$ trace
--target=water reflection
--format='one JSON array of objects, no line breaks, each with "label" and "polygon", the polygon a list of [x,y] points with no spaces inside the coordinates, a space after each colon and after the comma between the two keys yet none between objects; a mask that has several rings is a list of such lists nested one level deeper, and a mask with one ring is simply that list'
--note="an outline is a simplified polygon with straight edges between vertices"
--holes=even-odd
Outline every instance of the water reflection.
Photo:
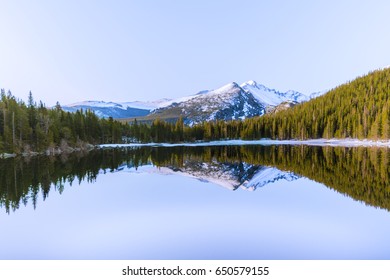
[{"label": "water reflection", "polygon": [[350,148],[334,147],[282,146],[228,146],[206,147],[150,147],[115,149],[102,149],[93,151],[87,154],[74,154],[69,156],[20,158],[15,158],[0,160],[0,205],[6,212],[15,211],[22,204],[32,203],[36,208],[37,198],[40,192],[45,200],[52,188],[62,194],[66,182],[79,182],[83,181],[94,182],[99,174],[103,172],[113,172],[126,168],[135,168],[145,165],[153,165],[177,174],[189,175],[200,180],[216,183],[233,190],[240,188],[248,190],[254,190],[277,180],[284,180],[291,181],[303,176],[321,183],[341,193],[372,206],[390,210],[389,159],[389,148],[376,148],[354,147]]}]

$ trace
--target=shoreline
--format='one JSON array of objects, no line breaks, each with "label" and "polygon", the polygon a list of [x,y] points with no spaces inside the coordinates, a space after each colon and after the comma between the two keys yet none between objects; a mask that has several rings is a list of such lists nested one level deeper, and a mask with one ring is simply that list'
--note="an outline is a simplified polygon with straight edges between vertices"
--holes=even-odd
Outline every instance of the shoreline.
[{"label": "shoreline", "polygon": [[337,138],[327,139],[322,138],[320,139],[296,140],[273,140],[269,139],[251,140],[221,140],[202,142],[165,143],[140,143],[118,144],[103,144],[95,145],[87,144],[86,147],[67,147],[67,149],[62,150],[59,148],[49,149],[43,152],[32,152],[16,154],[16,153],[0,153],[0,159],[5,159],[19,156],[28,157],[39,155],[45,155],[50,156],[62,154],[68,154],[76,152],[83,152],[101,148],[115,148],[138,147],[189,147],[222,146],[260,145],[264,146],[275,145],[296,145],[342,147],[386,147],[390,148],[390,140],[373,140],[365,139],[361,140],[357,139],[335,139]]},{"label": "shoreline", "polygon": [[361,140],[357,139],[326,139],[322,138],[320,139],[298,140],[273,140],[269,139],[251,140],[221,140],[204,142],[184,143],[141,143],[119,144],[101,144],[97,147],[104,148],[110,148],[133,147],[170,147],[189,146],[187,147],[195,146],[218,146],[251,145],[296,145],[319,146],[344,147],[390,147],[390,140],[373,140],[365,139]]},{"label": "shoreline", "polygon": [[53,156],[65,154],[70,154],[76,152],[88,152],[94,149],[99,148],[99,145],[96,145],[88,144],[86,142],[85,146],[81,147],[72,147],[68,146],[64,148],[57,147],[53,148],[49,148],[44,151],[40,152],[30,151],[31,152],[13,153],[0,153],[0,159],[4,159],[18,157],[18,156],[25,157],[31,157],[40,155],[49,156]]}]

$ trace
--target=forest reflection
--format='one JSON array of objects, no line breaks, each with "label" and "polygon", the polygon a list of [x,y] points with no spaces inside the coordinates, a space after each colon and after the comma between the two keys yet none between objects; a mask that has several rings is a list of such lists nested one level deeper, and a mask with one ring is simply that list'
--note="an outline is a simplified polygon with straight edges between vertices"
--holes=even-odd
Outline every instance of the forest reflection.
[{"label": "forest reflection", "polygon": [[46,199],[50,191],[54,190],[63,193],[67,181],[70,185],[83,181],[94,182],[101,173],[118,171],[125,167],[134,168],[145,165],[153,165],[159,167],[168,167],[174,171],[191,170],[199,173],[211,171],[203,167],[205,163],[213,166],[212,172],[216,172],[220,169],[229,170],[237,182],[237,186],[250,179],[265,166],[272,167],[311,179],[352,198],[372,206],[390,210],[389,158],[390,150],[386,148],[347,147],[318,147],[281,145],[277,146],[252,146],[174,147],[138,147],[115,149],[102,149],[94,150],[86,154],[75,154],[52,157],[40,156],[28,158],[12,158],[0,160],[0,207],[4,208],[7,213],[17,210],[21,205],[32,203],[36,208],[39,193]]}]

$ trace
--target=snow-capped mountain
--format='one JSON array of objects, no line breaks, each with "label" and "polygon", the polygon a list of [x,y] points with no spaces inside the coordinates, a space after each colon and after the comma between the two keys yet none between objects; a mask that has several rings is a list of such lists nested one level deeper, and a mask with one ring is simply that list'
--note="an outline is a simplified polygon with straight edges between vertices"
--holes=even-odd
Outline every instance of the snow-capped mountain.
[{"label": "snow-capped mountain", "polygon": [[128,118],[136,118],[141,120],[152,120],[156,118],[174,121],[181,116],[186,124],[196,124],[204,121],[219,120],[235,120],[262,115],[268,112],[276,112],[280,109],[287,108],[323,94],[324,92],[315,93],[309,96],[296,91],[290,90],[286,92],[281,92],[267,87],[251,80],[239,85],[233,82],[214,90],[205,90],[192,95],[174,99],[162,99],[154,101],[144,102],[139,101],[116,103],[118,102],[90,101],[81,102],[68,105],[62,107],[65,111],[69,111],[73,112],[81,109],[94,111],[99,117]]},{"label": "snow-capped mountain", "polygon": [[150,116],[157,117],[162,119],[182,116],[186,124],[196,124],[204,121],[217,120],[235,120],[262,115],[273,108],[284,102],[293,102],[298,103],[306,101],[310,99],[310,97],[298,92],[290,90],[284,93],[266,87],[253,81],[249,81],[239,85],[233,82],[215,90],[205,91],[199,93],[195,95],[177,100],[172,100],[170,105],[164,107],[158,108],[151,112]]},{"label": "snow-capped mountain", "polygon": [[182,116],[186,124],[193,124],[213,120],[234,120],[261,115],[265,112],[265,106],[262,104],[250,93],[245,92],[237,83],[230,83],[218,89],[210,91],[205,91],[189,97],[184,100],[175,100],[168,106],[156,109],[149,115],[163,119],[167,117],[178,116],[176,117]]},{"label": "snow-capped mountain", "polygon": [[117,118],[128,118],[133,117],[144,116],[148,115],[151,111],[159,107],[169,105],[171,100],[169,99],[160,99],[160,100],[145,102],[138,101],[117,103],[117,102],[91,101],[87,101],[75,103],[63,106],[62,109],[66,111],[73,112],[80,110],[90,110],[94,111],[96,115],[102,118],[106,118],[110,117]]}]

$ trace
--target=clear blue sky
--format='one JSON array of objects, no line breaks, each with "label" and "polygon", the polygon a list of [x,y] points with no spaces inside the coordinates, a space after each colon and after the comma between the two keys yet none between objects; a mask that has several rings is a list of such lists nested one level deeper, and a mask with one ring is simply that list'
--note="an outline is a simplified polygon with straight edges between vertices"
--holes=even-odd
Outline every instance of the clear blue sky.
[{"label": "clear blue sky", "polygon": [[267,86],[281,90],[293,89],[305,93],[328,89],[370,71],[390,64],[389,1],[294,1],[228,0],[224,1],[196,0],[183,1],[119,0],[105,1],[67,0],[60,1],[0,0],[0,88],[10,89],[15,96],[26,100],[30,89],[36,99],[53,106],[58,101],[63,104],[86,100],[122,101],[151,100],[166,97],[173,98],[192,94],[204,89],[213,89],[233,81],[241,83],[252,79]]}]

